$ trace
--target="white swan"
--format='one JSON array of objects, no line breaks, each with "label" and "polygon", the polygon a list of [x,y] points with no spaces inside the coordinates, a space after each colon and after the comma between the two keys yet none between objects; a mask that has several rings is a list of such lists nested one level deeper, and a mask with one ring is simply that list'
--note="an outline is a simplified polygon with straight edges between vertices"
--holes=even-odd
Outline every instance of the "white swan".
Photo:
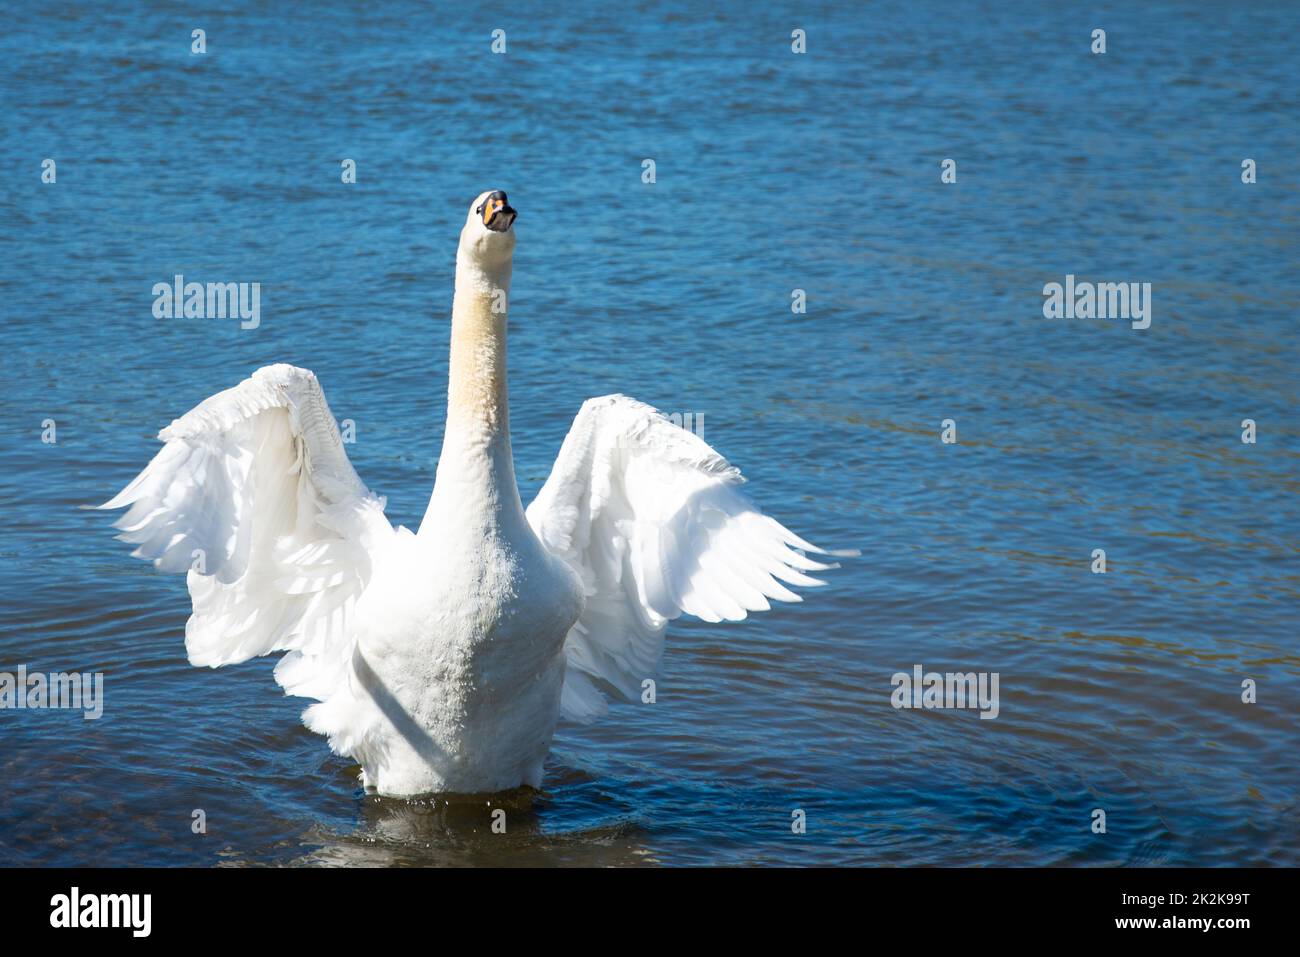
[{"label": "white swan", "polygon": [[134,481],[101,508],[132,507],[116,524],[141,557],[168,571],[186,571],[194,609],[185,632],[190,663],[215,667],[285,650],[274,674],[287,693],[318,699],[303,715],[305,724],[360,764],[365,787],[395,797],[437,792],[482,793],[539,785],[557,719],[590,720],[605,711],[605,694],[635,700],[660,659],[666,623],[684,612],[710,621],[740,620],[770,599],[799,600],[784,584],[821,585],[803,572],[832,568],[797,551],[824,553],[764,515],[738,490],[741,474],[702,440],[633,399],[616,394],[584,402],[538,497],[525,512],[516,486],[509,435],[506,378],[506,303],[510,287],[515,215],[503,191],[489,191],[474,200],[459,240],[453,308],[446,431],[432,495],[418,534],[389,525],[384,502],[364,486],[349,461],[320,386],[312,372],[283,364],[264,367],[232,389],[214,395],[160,432],[164,447]]}]

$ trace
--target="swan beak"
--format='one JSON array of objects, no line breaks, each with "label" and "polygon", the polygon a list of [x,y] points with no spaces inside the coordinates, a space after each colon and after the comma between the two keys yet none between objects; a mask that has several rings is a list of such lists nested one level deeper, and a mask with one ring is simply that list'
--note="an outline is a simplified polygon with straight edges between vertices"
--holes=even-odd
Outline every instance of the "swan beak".
[{"label": "swan beak", "polygon": [[484,224],[488,229],[499,232],[505,232],[509,230],[517,215],[515,209],[508,204],[506,193],[498,190],[489,195],[480,208]]}]

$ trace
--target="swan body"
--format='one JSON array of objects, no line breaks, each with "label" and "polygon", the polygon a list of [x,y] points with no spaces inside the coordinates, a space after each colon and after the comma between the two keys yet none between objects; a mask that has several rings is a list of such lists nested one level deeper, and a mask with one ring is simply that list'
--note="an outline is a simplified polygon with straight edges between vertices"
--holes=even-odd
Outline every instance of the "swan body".
[{"label": "swan body", "polygon": [[193,605],[185,640],[191,664],[213,667],[285,651],[274,675],[287,692],[317,700],[303,714],[308,728],[327,736],[334,751],[358,761],[366,789],[397,797],[439,792],[486,793],[539,784],[558,720],[589,721],[605,713],[607,696],[635,701],[660,660],[667,623],[685,612],[711,621],[742,619],[772,599],[800,600],[786,585],[821,585],[804,572],[835,567],[806,557],[817,549],[762,513],[739,490],[741,474],[697,436],[674,425],[646,404],[618,395],[589,400],[580,410],[546,484],[526,512],[519,497],[510,450],[505,335],[516,217],[504,193],[489,190],[472,203],[458,248],[446,429],[433,492],[418,533],[392,526],[384,516],[385,500],[371,493],[353,470],[319,383],[311,372],[283,364],[264,367],[237,386],[208,399],[159,433],[164,446],[140,475],[102,508],[131,507],[116,525],[140,556],[169,571],[185,571]]}]

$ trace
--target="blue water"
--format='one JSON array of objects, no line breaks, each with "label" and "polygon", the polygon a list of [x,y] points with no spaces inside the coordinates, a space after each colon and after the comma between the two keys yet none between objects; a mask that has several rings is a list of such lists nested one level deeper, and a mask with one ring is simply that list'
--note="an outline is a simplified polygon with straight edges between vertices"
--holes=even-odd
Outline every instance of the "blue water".
[{"label": "blue water", "polygon": [[[185,8],[170,4],[28,5],[9,14],[0,41],[0,294],[4,332],[0,416],[0,670],[102,671],[104,717],[0,710],[0,864],[1300,864],[1297,766],[1297,294],[1298,13],[1295,5],[847,4],[432,5],[401,1],[328,11],[286,1]],[[469,200],[485,188],[504,188],[520,212],[510,324],[511,417],[523,500],[538,490],[581,401],[613,390],[704,419],[703,437],[745,471],[755,500],[815,543],[864,550],[821,590],[736,626],[681,621],[671,630],[655,706],[616,706],[601,723],[558,733],[542,795],[514,800],[508,834],[493,835],[481,804],[379,800],[358,791],[355,768],[297,723],[304,701],[282,697],[265,659],[213,672],[184,661],[185,583],[130,559],[103,515],[76,508],[109,497],[153,455],[157,428],[264,363],[283,360],[316,370],[337,415],[358,423],[350,458],[397,524],[419,524],[441,444],[454,244]],[[200,281],[261,282],[262,324],[153,318],[151,286],[178,273]],[[894,710],[889,677],[913,667],[1000,674],[1001,713]],[[1042,317],[1042,286],[1065,278],[1152,283],[1152,325]],[[1107,54],[1089,53],[1092,28],[1107,29]],[[191,29],[206,29],[207,54],[190,54]],[[940,183],[942,159],[958,161],[957,183]],[[792,29],[807,30],[808,53],[790,52]],[[1241,419],[1257,421],[1258,443],[1241,443]],[[1240,182],[1244,157],[1257,160],[1258,183]],[[1090,572],[1093,549],[1107,550],[1107,574]],[[339,182],[345,158],[357,161],[357,183]],[[790,312],[793,289],[807,291],[807,313]],[[490,53],[495,28],[507,30],[507,53]],[[1257,682],[1258,703],[1241,703],[1243,679]],[[791,833],[792,810],[807,812],[807,834]],[[44,158],[57,160],[57,182],[40,182]],[[942,420],[956,421],[957,443],[940,442]],[[56,421],[57,445],[41,442],[44,419]]]}]

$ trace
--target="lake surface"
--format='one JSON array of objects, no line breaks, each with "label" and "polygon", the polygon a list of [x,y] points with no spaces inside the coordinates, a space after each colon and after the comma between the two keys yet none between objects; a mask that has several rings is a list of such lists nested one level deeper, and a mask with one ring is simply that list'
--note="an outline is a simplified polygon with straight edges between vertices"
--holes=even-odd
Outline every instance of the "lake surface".
[{"label": "lake surface", "polygon": [[[72,711],[0,710],[0,865],[766,864],[943,865],[1300,864],[1296,374],[1300,215],[1296,7],[1156,3],[1092,13],[1075,4],[905,2],[795,7],[701,3],[485,7],[392,2],[335,14],[283,2],[229,5],[198,15],[171,4],[15,10],[0,37],[2,380],[0,387],[0,670],[103,672],[105,712],[93,722]],[[511,416],[522,496],[531,501],[583,399],[617,390],[703,421],[703,437],[744,470],[759,505],[818,545],[864,550],[805,600],[730,626],[680,620],[671,630],[654,705],[618,705],[597,725],[560,728],[541,795],[508,797],[508,833],[491,834],[485,800],[393,802],[361,794],[353,765],[298,723],[305,701],[282,696],[266,659],[211,672],[185,662],[186,584],[129,557],[104,514],[77,509],[107,499],[150,459],[157,430],[201,400],[275,360],[315,369],[336,415],[357,423],[350,458],[396,524],[419,525],[441,449],[454,244],[469,201],[484,188],[505,188],[520,213],[510,325]],[[261,322],[153,318],[151,287],[180,273],[197,281],[261,282]],[[1000,714],[893,708],[891,675],[923,669],[1000,675]],[[1066,279],[1152,283],[1151,323],[1043,317],[1043,286]],[[1107,30],[1107,53],[1089,52],[1095,27]],[[190,53],[192,29],[206,30],[207,53]],[[1242,159],[1256,160],[1258,182],[1241,183]],[[57,182],[41,182],[42,159],[56,159]],[[342,160],[356,160],[356,184],[341,183]],[[956,160],[957,182],[940,182],[943,159]],[[791,52],[793,29],[806,30],[807,53]],[[506,53],[491,53],[492,30],[506,30]]]}]

